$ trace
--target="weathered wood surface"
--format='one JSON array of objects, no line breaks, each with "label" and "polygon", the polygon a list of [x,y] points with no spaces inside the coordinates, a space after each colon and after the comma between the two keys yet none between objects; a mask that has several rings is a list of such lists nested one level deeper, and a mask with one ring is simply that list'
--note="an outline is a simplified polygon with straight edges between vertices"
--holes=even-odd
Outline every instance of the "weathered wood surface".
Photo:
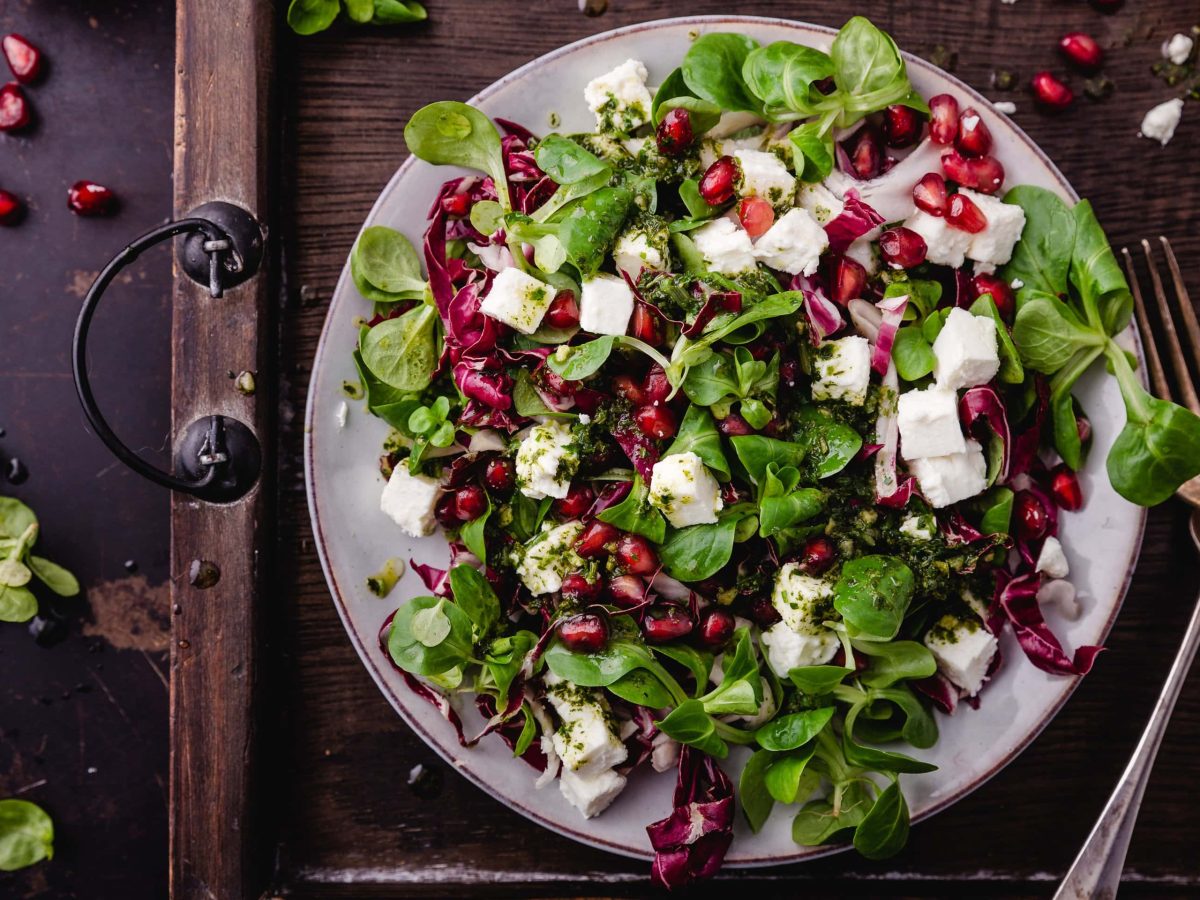
[{"label": "weathered wood surface", "polygon": [[[673,3],[615,0],[606,15],[588,19],[571,0],[533,4],[430,2],[431,22],[402,32],[341,28],[316,38],[286,39],[281,68],[286,95],[283,210],[288,278],[284,315],[279,589],[286,602],[288,663],[283,704],[290,714],[278,884],[299,896],[645,894],[645,866],[590,850],[532,826],[448,770],[395,716],[359,664],[334,612],[313,550],[302,488],[300,453],[305,386],[327,302],[358,227],[374,199],[405,156],[401,128],[413,110],[435,99],[464,99],[532,57],[599,30],[670,15],[730,12],[786,16],[837,26],[853,11],[869,15],[907,49],[928,55],[939,44],[958,52],[956,74],[995,98],[1016,100],[1018,121],[1052,156],[1081,193],[1092,198],[1115,243],[1160,233],[1172,236],[1191,283],[1200,293],[1200,174],[1195,165],[1200,115],[1190,107],[1175,143],[1165,150],[1135,137],[1142,111],[1171,93],[1148,73],[1162,38],[1191,26],[1197,10],[1163,0],[1129,3],[1114,15],[1101,15],[1084,2],[858,3]],[[1061,715],[1016,763],[954,808],[915,828],[907,850],[891,862],[869,863],[850,854],[786,869],[728,872],[724,877],[769,893],[979,896],[1048,895],[1087,832],[1141,729],[1195,595],[1198,569],[1179,504],[1153,512],[1140,567],[1106,654]],[[1181,702],[1161,754],[1129,860],[1127,893],[1183,894],[1200,890],[1200,861],[1191,848],[1200,829],[1200,807],[1194,801],[1200,764],[1192,748],[1200,737],[1199,676]],[[1059,34],[1085,29],[1113,48],[1107,70],[1119,88],[1107,103],[1080,102],[1066,115],[1038,115],[1024,89],[1005,95],[987,90],[993,69],[1012,69],[1026,79],[1039,68],[1064,69],[1054,50]],[[405,782],[418,762],[443,776],[436,796],[417,796]]]}]

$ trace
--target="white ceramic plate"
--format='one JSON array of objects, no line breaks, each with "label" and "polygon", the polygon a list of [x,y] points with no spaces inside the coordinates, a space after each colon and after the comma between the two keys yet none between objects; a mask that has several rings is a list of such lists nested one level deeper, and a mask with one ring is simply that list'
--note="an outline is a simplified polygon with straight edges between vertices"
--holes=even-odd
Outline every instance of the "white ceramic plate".
[{"label": "white ceramic plate", "polygon": [[[343,381],[357,379],[350,354],[358,340],[354,318],[370,311],[353,286],[347,266],[338,284],[316,357],[307,410],[306,470],[309,501],[317,546],[337,610],[366,667],[400,716],[436,751],[483,790],[539,824],[584,843],[633,857],[652,858],[644,826],[669,813],[674,777],[638,771],[621,797],[602,815],[586,822],[553,785],[534,791],[535,772],[492,736],[470,751],[460,748],[450,725],[405,686],[378,649],[377,636],[384,619],[402,599],[427,592],[410,569],[387,601],[369,594],[364,580],[393,555],[444,566],[449,556],[442,536],[412,540],[379,511],[382,480],[376,463],[387,427],[355,403],[344,429],[337,424]],[[780,38],[826,48],[835,33],[829,29],[777,19],[732,16],[682,18],[634,25],[586,39],[529,62],[470,100],[487,114],[521,122],[536,133],[547,132],[550,112],[560,115],[562,132],[590,130],[594,124],[581,97],[586,82],[631,57],[645,61],[655,85],[681,60],[696,32],[738,30],[766,43]],[[1078,679],[1050,676],[1027,663],[1010,632],[1001,643],[1006,663],[985,692],[978,712],[963,705],[954,717],[939,716],[941,738],[933,749],[915,754],[938,765],[937,772],[902,779],[914,820],[923,819],[966,795],[1007,764],[1038,734],[1071,694]],[[1063,621],[1049,609],[1050,622],[1068,648],[1104,641],[1117,613],[1141,543],[1144,513],[1115,494],[1104,473],[1103,462],[1125,416],[1116,382],[1095,371],[1076,388],[1095,430],[1095,446],[1081,479],[1087,503],[1083,511],[1063,516],[1062,537],[1085,609],[1078,621]],[[970,88],[926,62],[906,54],[911,80],[924,97],[947,91],[980,110],[995,139],[996,153],[1009,175],[1008,184],[1037,184],[1076,200],[1066,180],[1025,134]],[[409,158],[383,191],[363,226],[382,224],[401,230],[420,248],[425,227],[424,214],[441,183],[457,173]],[[728,865],[757,865],[796,861],[834,852],[841,847],[802,848],[791,842],[789,809],[778,806],[763,831],[753,835],[739,816]],[[745,756],[734,755],[724,766],[735,781]],[[468,732],[478,731],[479,718],[472,709],[462,711]],[[453,84],[446,85],[446,99],[456,99]]]}]

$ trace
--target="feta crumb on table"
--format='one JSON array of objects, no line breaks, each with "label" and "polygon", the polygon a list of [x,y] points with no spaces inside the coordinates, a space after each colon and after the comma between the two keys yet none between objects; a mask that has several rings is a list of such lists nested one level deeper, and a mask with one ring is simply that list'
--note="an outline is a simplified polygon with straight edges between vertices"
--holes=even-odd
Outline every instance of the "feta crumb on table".
[{"label": "feta crumb on table", "polygon": [[1166,145],[1173,137],[1182,115],[1184,101],[1178,97],[1155,106],[1146,113],[1141,124],[1140,136],[1146,138],[1159,141],[1162,146]]},{"label": "feta crumb on table", "polygon": [[519,488],[524,495],[536,500],[552,497],[562,500],[569,491],[571,478],[578,466],[578,453],[574,445],[570,426],[556,421],[547,421],[532,428],[519,446],[516,457],[516,469]]},{"label": "feta crumb on table", "polygon": [[650,504],[661,510],[674,528],[683,528],[694,525],[715,523],[723,506],[719,484],[696,453],[690,451],[667,456],[654,464],[648,499]]},{"label": "feta crumb on table", "polygon": [[590,81],[585,88],[584,96],[589,108],[597,116],[597,130],[611,130],[629,132],[649,121],[651,117],[652,97],[646,85],[648,74],[646,67],[641,61],[629,59],[612,70]]},{"label": "feta crumb on table", "polygon": [[480,311],[524,334],[532,334],[537,330],[554,297],[554,290],[536,278],[515,267],[503,268],[494,278],[490,288],[480,306]]},{"label": "feta crumb on table", "polygon": [[635,304],[633,292],[623,277],[605,274],[600,274],[583,281],[580,302],[580,328],[590,333],[608,335],[625,335]]},{"label": "feta crumb on table", "polygon": [[571,521],[560,525],[546,527],[523,546],[516,570],[528,590],[535,596],[556,592],[561,589],[563,576],[581,567],[583,562],[576,554],[573,548],[584,527],[579,521]]},{"label": "feta crumb on table", "polygon": [[1176,65],[1184,65],[1190,56],[1194,45],[1194,39],[1185,34],[1177,33],[1162,44],[1162,53],[1163,57]]},{"label": "feta crumb on table", "polygon": [[856,335],[823,342],[817,350],[813,365],[812,400],[843,400],[851,404],[860,406],[865,403],[869,387],[871,346],[865,338]]},{"label": "feta crumb on table", "polygon": [[966,452],[914,459],[908,462],[909,471],[916,477],[925,498],[935,508],[942,508],[977,495],[986,489],[986,464],[981,445],[973,440],[966,440]]},{"label": "feta crumb on table", "polygon": [[753,256],[771,267],[794,275],[798,274],[811,275],[817,270],[821,255],[829,245],[828,236],[823,227],[804,209],[798,207],[790,210],[775,222],[758,240],[753,249]]},{"label": "feta crumb on table", "polygon": [[395,466],[381,496],[381,510],[407,533],[414,538],[432,534],[435,527],[434,509],[442,492],[439,483],[429,476],[410,474],[406,461]]},{"label": "feta crumb on table", "polygon": [[1060,541],[1055,536],[1049,536],[1045,539],[1037,560],[1035,568],[1036,572],[1045,574],[1051,578],[1056,579],[1066,578],[1070,573],[1069,564]]},{"label": "feta crumb on table", "polygon": [[900,395],[897,405],[897,416],[900,435],[900,453],[907,460],[945,456],[966,451],[966,442],[959,422],[956,393],[936,386],[923,390],[912,390]]},{"label": "feta crumb on table", "polygon": [[951,390],[985,384],[993,379],[999,370],[996,324],[990,316],[976,316],[964,309],[958,307],[951,309],[943,327],[932,345],[935,358],[933,374],[939,388]]},{"label": "feta crumb on table", "polygon": [[963,265],[967,251],[974,237],[971,233],[949,225],[944,218],[931,215],[923,211],[919,210],[903,222],[904,226],[919,234],[925,241],[927,246],[927,260],[932,263],[957,268]]},{"label": "feta crumb on table", "polygon": [[754,246],[748,233],[736,223],[725,217],[721,217],[691,232],[690,236],[699,251],[714,272],[730,275],[742,274],[755,268]]},{"label": "feta crumb on table", "polygon": [[997,111],[1010,116],[1018,111],[1015,103],[1011,101],[994,101],[993,106]]},{"label": "feta crumb on table", "polygon": [[925,637],[924,643],[935,658],[939,671],[949,680],[969,696],[976,696],[982,687],[997,649],[997,639],[976,619],[961,619],[947,613],[938,621]]},{"label": "feta crumb on table", "polygon": [[739,165],[741,176],[739,196],[744,197],[755,196],[767,200],[777,208],[791,206],[794,201],[796,190],[796,178],[776,154],[760,150],[746,149],[738,149],[733,154]]}]

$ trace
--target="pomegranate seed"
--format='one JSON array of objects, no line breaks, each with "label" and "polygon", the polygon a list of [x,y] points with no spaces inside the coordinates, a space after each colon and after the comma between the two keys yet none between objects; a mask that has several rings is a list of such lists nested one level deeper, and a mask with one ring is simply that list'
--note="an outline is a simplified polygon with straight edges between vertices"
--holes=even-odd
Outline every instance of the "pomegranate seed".
[{"label": "pomegranate seed", "polygon": [[1059,48],[1069,61],[1085,72],[1093,72],[1099,68],[1103,60],[1104,52],[1096,40],[1088,34],[1080,32],[1072,32],[1064,35],[1059,42]]},{"label": "pomegranate seed", "polygon": [[1015,295],[1009,283],[993,274],[985,274],[981,273],[973,278],[971,283],[972,297],[977,298],[985,294],[990,294],[995,305],[1002,318],[1011,323],[1015,310]]},{"label": "pomegranate seed", "polygon": [[807,539],[801,555],[800,566],[807,574],[819,575],[828,570],[835,563],[837,556],[837,551],[835,545],[828,537],[818,536]]},{"label": "pomegranate seed", "polygon": [[634,575],[618,575],[610,580],[607,586],[608,597],[617,605],[626,608],[636,606],[644,601],[646,593],[646,586],[642,579]]},{"label": "pomegranate seed", "polygon": [[471,521],[478,518],[485,513],[488,507],[488,501],[487,496],[483,489],[477,485],[469,485],[461,488],[455,493],[455,503],[458,520],[465,522]]},{"label": "pomegranate seed", "polygon": [[111,215],[116,209],[117,203],[115,194],[108,188],[87,180],[77,181],[68,191],[68,208],[78,215],[88,217]]},{"label": "pomegranate seed", "polygon": [[1058,506],[1064,510],[1073,511],[1080,509],[1084,503],[1081,488],[1076,473],[1063,464],[1052,470],[1050,491]]},{"label": "pomegranate seed", "polygon": [[864,267],[854,259],[846,256],[839,256],[834,263],[832,283],[832,300],[844,305],[853,299],[861,298],[866,287],[868,276]]},{"label": "pomegranate seed", "polygon": [[966,159],[955,150],[950,150],[942,154],[941,159],[942,168],[948,178],[963,186],[974,187],[974,177]]},{"label": "pomegranate seed", "polygon": [[1046,533],[1049,526],[1049,517],[1042,503],[1036,495],[1027,490],[1018,492],[1014,500],[1014,512],[1015,534],[1021,540],[1030,541],[1042,538]]},{"label": "pomegranate seed", "polygon": [[436,520],[445,527],[457,527],[461,521],[458,516],[456,501],[456,493],[452,492],[442,495],[436,503],[434,513]]},{"label": "pomegranate seed", "polygon": [[648,540],[641,535],[626,533],[620,537],[617,543],[615,555],[618,562],[629,574],[638,575],[651,575],[659,568],[659,561],[656,553]]},{"label": "pomegranate seed", "polygon": [[939,144],[949,144],[953,143],[958,133],[959,125],[959,109],[957,100],[949,94],[940,94],[930,99],[929,104],[931,115],[929,134],[932,141]]},{"label": "pomegranate seed", "polygon": [[991,149],[992,141],[990,131],[978,113],[974,108],[969,108],[962,113],[960,118],[956,146],[964,155],[975,157],[983,156]]},{"label": "pomegranate seed", "polygon": [[774,209],[768,201],[758,197],[748,197],[739,202],[737,208],[738,217],[743,227],[752,238],[757,238],[766,232],[774,222],[775,216]]},{"label": "pomegranate seed", "polygon": [[723,418],[716,421],[717,428],[723,434],[727,436],[742,436],[754,434],[754,430],[741,415],[731,412]]},{"label": "pomegranate seed", "polygon": [[897,269],[907,269],[917,266],[925,260],[927,252],[927,245],[923,237],[909,228],[899,226],[882,233],[879,242],[881,254],[890,267]]},{"label": "pomegranate seed", "polygon": [[462,217],[468,213],[471,203],[469,195],[465,193],[458,193],[446,197],[442,199],[441,204],[443,210],[448,215],[454,217]]},{"label": "pomegranate seed", "polygon": [[1032,90],[1038,102],[1045,108],[1052,111],[1065,110],[1073,101],[1074,95],[1070,88],[1048,71],[1042,71],[1034,75],[1031,81]]},{"label": "pomegranate seed", "polygon": [[542,366],[536,373],[537,377],[542,383],[546,389],[553,393],[563,396],[573,396],[578,390],[581,382],[568,380],[563,378],[547,366]]},{"label": "pomegranate seed", "polygon": [[685,637],[695,628],[695,622],[690,614],[685,610],[676,606],[668,606],[660,610],[655,610],[642,621],[642,630],[647,640],[656,643],[664,643]]},{"label": "pomegranate seed", "polygon": [[515,466],[511,460],[501,458],[490,461],[485,470],[485,482],[492,490],[503,493],[511,490],[515,483]]},{"label": "pomegranate seed", "polygon": [[566,599],[580,603],[587,603],[596,600],[600,595],[603,586],[600,580],[590,581],[581,573],[577,572],[566,575],[562,580],[561,589],[562,596]]},{"label": "pomegranate seed", "polygon": [[757,597],[751,601],[748,610],[750,618],[762,629],[767,629],[782,620],[782,616],[774,606],[769,597]]},{"label": "pomegranate seed", "polygon": [[625,399],[638,406],[644,405],[648,402],[642,386],[630,375],[623,374],[614,377],[612,381],[612,388],[616,395]]},{"label": "pomegranate seed", "polygon": [[735,623],[733,615],[723,608],[713,606],[706,608],[700,615],[698,640],[706,648],[716,650],[726,645],[732,636],[735,629]]},{"label": "pomegranate seed", "polygon": [[9,226],[17,224],[23,216],[24,210],[23,204],[17,196],[6,190],[0,189],[0,225]]},{"label": "pomegranate seed", "polygon": [[965,185],[983,193],[991,195],[997,193],[1003,185],[1005,177],[1005,171],[999,160],[991,156],[986,156],[979,158],[966,160],[970,181],[971,182]]},{"label": "pomegranate seed", "polygon": [[739,172],[736,160],[729,156],[722,156],[710,165],[702,177],[699,186],[699,193],[704,200],[711,205],[718,205],[726,203],[733,198],[736,183]]},{"label": "pomegranate seed", "polygon": [[987,227],[988,221],[986,216],[970,198],[961,193],[957,193],[949,198],[948,211],[946,217],[947,223],[956,228],[973,234],[981,232]]},{"label": "pomegranate seed", "polygon": [[672,391],[672,386],[663,369],[658,363],[653,363],[643,379],[642,385],[644,398],[643,403],[653,404],[665,402]]},{"label": "pomegranate seed", "polygon": [[909,107],[901,105],[892,105],[885,110],[883,116],[883,132],[886,145],[891,148],[902,148],[915,144],[921,133],[921,118],[917,112]]},{"label": "pomegranate seed", "polygon": [[694,137],[689,111],[682,108],[674,108],[667,112],[659,124],[656,133],[656,142],[660,152],[668,156],[679,156],[692,144]]},{"label": "pomegranate seed", "polygon": [[573,328],[579,324],[580,312],[578,303],[573,292],[569,291],[562,291],[556,295],[546,312],[545,317],[546,322],[554,328],[565,329]]},{"label": "pomegranate seed", "polygon": [[559,626],[559,635],[564,645],[573,652],[596,653],[604,648],[608,640],[609,630],[606,622],[600,615],[584,614],[563,621]]},{"label": "pomegranate seed", "polygon": [[659,405],[646,405],[638,409],[635,413],[635,419],[640,430],[649,437],[659,439],[667,439],[675,436],[678,426],[676,416],[668,407]]},{"label": "pomegranate seed", "polygon": [[0,87],[0,131],[17,131],[27,126],[30,121],[30,110],[29,105],[19,85],[15,82],[10,82]]},{"label": "pomegranate seed", "polygon": [[555,513],[562,518],[571,519],[578,519],[586,513],[595,501],[595,492],[586,485],[578,485],[572,484],[566,497],[555,500],[552,506]]},{"label": "pomegranate seed", "polygon": [[605,558],[621,536],[619,530],[612,525],[595,519],[586,526],[580,536],[574,549],[577,555],[584,559]]},{"label": "pomegranate seed", "polygon": [[931,215],[941,217],[947,213],[948,195],[945,180],[940,174],[930,172],[921,178],[913,190],[913,197],[915,205],[923,211]]},{"label": "pomegranate seed", "polygon": [[33,82],[39,77],[42,67],[42,55],[38,48],[21,35],[13,33],[4,37],[2,43],[3,53],[17,81],[26,84]]},{"label": "pomegranate seed", "polygon": [[880,174],[882,166],[883,156],[879,135],[873,128],[863,127],[858,134],[851,155],[851,165],[855,174],[859,179],[866,180],[872,179]]},{"label": "pomegranate seed", "polygon": [[[748,495],[744,495],[731,481],[721,486],[720,492],[723,502],[727,505],[732,505],[744,499],[748,499]],[[708,593],[711,593],[718,588],[714,586]],[[702,590],[698,585],[697,589]]]},{"label": "pomegranate seed", "polygon": [[663,331],[659,318],[647,305],[638,303],[635,307],[631,319],[631,331],[633,336],[653,346],[661,344],[664,338]]}]

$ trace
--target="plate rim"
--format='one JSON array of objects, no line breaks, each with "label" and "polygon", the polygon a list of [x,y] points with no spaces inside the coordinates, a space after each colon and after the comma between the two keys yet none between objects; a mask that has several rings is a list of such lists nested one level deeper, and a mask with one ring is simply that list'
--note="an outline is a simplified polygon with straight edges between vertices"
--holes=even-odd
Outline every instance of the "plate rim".
[{"label": "plate rim", "polygon": [[[334,302],[350,280],[348,256],[335,286],[314,355],[305,405],[304,452],[305,493],[318,557],[333,602],[348,638],[379,690],[406,725],[457,772],[494,799],[542,827],[583,844],[629,858],[650,861],[654,853],[615,843],[553,820],[516,799],[492,793],[484,777],[459,760],[417,721],[409,716],[374,655],[374,647],[365,647],[354,626],[337,577],[330,564],[316,497],[314,450],[317,361],[324,357],[333,319]],[[720,24],[766,25],[835,36],[838,28],[782,17],[730,14],[709,14],[654,19],[630,24],[580,38],[526,62],[484,87],[465,102],[474,106],[513,81],[562,56],[630,34],[683,25],[710,26]],[[916,825],[971,795],[1023,754],[1060,712],[1077,689],[1084,675],[1066,676],[1065,690],[1057,701],[1010,752],[963,787],[943,797],[911,818]],[[1096,638],[1101,645],[1107,639],[1123,607],[1143,549],[1148,509],[1139,508],[1136,538],[1111,612]],[[805,862],[845,851],[853,845],[840,843],[800,849],[795,853],[744,858],[724,864],[729,868],[752,868]],[[951,73],[910,52],[901,50],[905,63],[931,72],[997,115],[1002,115],[990,99]],[[1068,196],[1077,204],[1081,199],[1061,170],[1017,122],[1004,115],[1019,140],[1040,159]],[[366,227],[418,158],[409,154],[380,191],[358,232]],[[1146,383],[1142,342],[1135,322],[1130,325],[1134,353],[1140,364],[1135,372],[1144,387]]]}]

